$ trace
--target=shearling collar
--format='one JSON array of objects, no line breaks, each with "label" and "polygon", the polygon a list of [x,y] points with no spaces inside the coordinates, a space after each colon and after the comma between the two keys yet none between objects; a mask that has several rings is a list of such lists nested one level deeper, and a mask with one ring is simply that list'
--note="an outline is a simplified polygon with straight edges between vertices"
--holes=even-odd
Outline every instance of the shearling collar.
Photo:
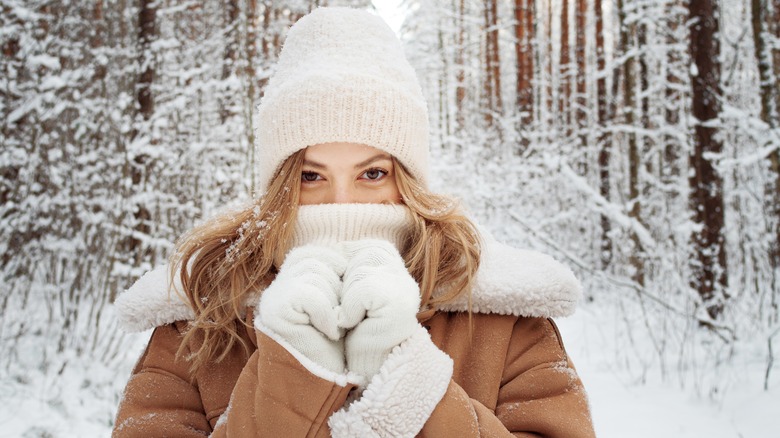
[{"label": "shearling collar", "polygon": [[[490,235],[483,233],[482,257],[471,299],[472,311],[479,313],[511,315],[531,317],[560,317],[572,314],[581,295],[581,286],[570,269],[547,255],[534,251],[516,249],[497,242]],[[138,332],[177,321],[194,319],[193,311],[180,294],[170,291],[167,265],[163,265],[143,275],[137,282],[118,297],[115,306],[120,326],[128,332]],[[467,297],[463,296],[457,299],[437,306],[438,311],[466,311],[468,307]],[[248,300],[247,305],[253,305],[258,300],[255,295]]]}]

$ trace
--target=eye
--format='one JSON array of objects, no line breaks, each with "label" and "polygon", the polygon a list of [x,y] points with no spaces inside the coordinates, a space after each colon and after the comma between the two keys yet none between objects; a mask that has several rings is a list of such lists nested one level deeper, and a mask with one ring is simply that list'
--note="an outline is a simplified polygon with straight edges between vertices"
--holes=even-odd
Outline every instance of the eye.
[{"label": "eye", "polygon": [[379,168],[372,168],[365,171],[361,176],[361,178],[369,180],[379,180],[386,176],[388,173],[387,171]]},{"label": "eye", "polygon": [[303,171],[301,175],[301,178],[302,182],[314,182],[319,180],[322,179],[320,175],[318,173],[309,171]]}]

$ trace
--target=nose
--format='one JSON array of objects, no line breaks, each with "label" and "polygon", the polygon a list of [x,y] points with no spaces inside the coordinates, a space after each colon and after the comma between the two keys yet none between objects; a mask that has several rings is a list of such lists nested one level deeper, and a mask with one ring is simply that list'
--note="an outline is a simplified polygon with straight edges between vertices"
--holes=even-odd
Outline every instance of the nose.
[{"label": "nose", "polygon": [[345,203],[358,203],[358,198],[356,190],[354,186],[347,183],[339,182],[334,184],[333,183],[331,196],[330,203],[338,204]]}]

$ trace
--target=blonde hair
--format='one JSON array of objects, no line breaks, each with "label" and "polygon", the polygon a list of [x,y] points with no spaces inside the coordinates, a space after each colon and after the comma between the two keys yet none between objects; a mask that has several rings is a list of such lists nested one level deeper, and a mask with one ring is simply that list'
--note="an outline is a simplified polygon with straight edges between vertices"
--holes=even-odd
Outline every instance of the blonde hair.
[{"label": "blonde hair", "polygon": [[393,158],[397,186],[404,202],[413,213],[415,224],[408,239],[409,244],[403,251],[403,256],[410,272],[420,286],[422,307],[432,308],[437,304],[451,300],[465,293],[469,294],[469,310],[470,308],[470,289],[479,264],[481,251],[478,233],[473,223],[462,214],[460,205],[451,198],[447,196],[430,192],[415,179],[400,162]]},{"label": "blonde hair", "polygon": [[[299,202],[304,149],[290,156],[282,165],[269,185],[266,193],[255,202],[239,211],[222,214],[191,230],[180,239],[169,263],[177,268],[172,271],[171,283],[175,275],[180,276],[184,297],[194,311],[195,315],[176,354],[180,356],[190,348],[194,348],[186,358],[194,372],[206,363],[222,361],[238,342],[248,354],[251,349],[239,332],[245,325],[244,316],[248,299],[266,287],[276,274],[274,260],[287,253]],[[422,303],[420,318],[424,319],[432,315],[435,304],[450,300],[465,293],[470,295],[471,284],[479,264],[480,250],[478,234],[474,226],[460,211],[459,205],[450,198],[429,192],[394,158],[395,178],[403,201],[413,212],[414,226],[402,251],[407,267],[420,286]]]}]

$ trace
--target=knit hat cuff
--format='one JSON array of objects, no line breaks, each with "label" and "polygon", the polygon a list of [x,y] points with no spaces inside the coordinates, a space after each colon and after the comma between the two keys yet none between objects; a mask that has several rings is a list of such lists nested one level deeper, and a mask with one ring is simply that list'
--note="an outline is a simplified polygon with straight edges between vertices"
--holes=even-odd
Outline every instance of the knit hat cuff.
[{"label": "knit hat cuff", "polygon": [[390,83],[357,77],[347,78],[331,78],[318,76],[302,78],[304,83],[288,84],[282,89],[265,98],[259,109],[257,143],[259,160],[258,168],[261,191],[265,190],[280,164],[293,153],[312,145],[334,142],[346,142],[363,144],[378,148],[397,158],[419,182],[425,185],[428,165],[428,123],[425,102],[396,88]]}]

